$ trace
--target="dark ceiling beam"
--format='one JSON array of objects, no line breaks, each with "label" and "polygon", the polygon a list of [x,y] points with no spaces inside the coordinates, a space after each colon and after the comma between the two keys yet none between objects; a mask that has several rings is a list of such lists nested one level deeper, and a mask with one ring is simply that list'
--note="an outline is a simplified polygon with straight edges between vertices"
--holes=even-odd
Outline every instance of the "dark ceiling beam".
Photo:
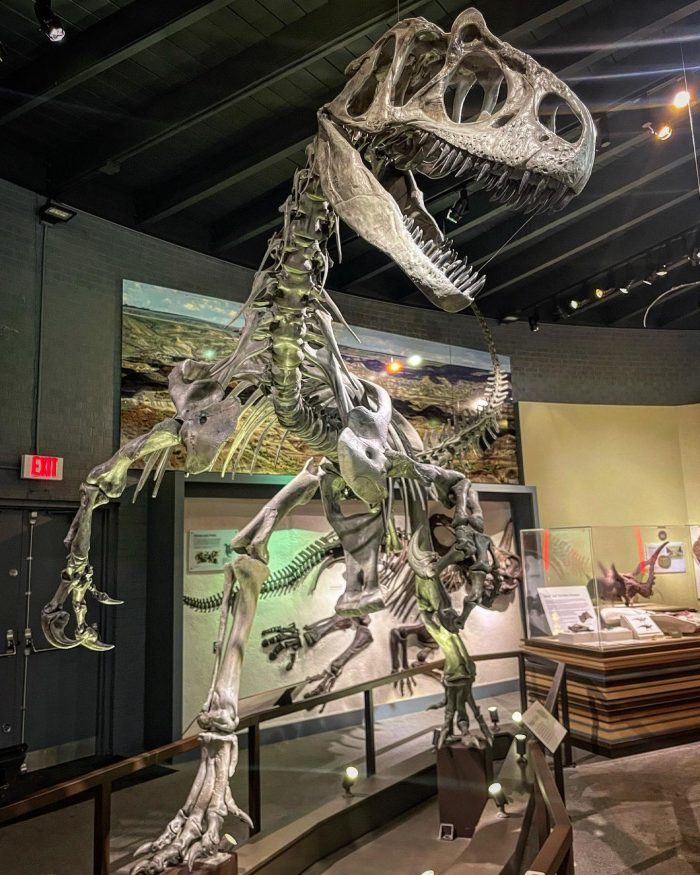
[{"label": "dark ceiling beam", "polygon": [[243,244],[267,232],[271,232],[281,224],[280,206],[290,193],[291,186],[289,181],[285,181],[264,195],[244,204],[213,226],[211,249],[212,253],[219,255],[224,251]]},{"label": "dark ceiling beam", "polygon": [[71,34],[65,45],[49,48],[37,59],[15,71],[1,81],[0,124],[6,124],[29,112],[48,100],[53,99],[210,15],[229,4],[231,0],[168,0],[167,4],[159,0],[140,0],[127,5],[83,31]]},{"label": "dark ceiling beam", "polygon": [[[654,326],[660,328],[686,328],[691,317],[697,317],[700,312],[700,285],[695,285],[671,293],[668,297],[658,304],[658,310],[652,309],[650,316],[655,315]],[[685,282],[696,282],[699,280],[688,280]],[[700,281],[700,273],[696,270]]]},{"label": "dark ceiling beam", "polygon": [[570,245],[550,259],[539,273],[531,275],[506,297],[493,295],[483,303],[485,312],[491,315],[517,310],[521,312],[549,300],[554,305],[559,290],[571,284],[583,284],[590,271],[591,264],[609,262],[611,252],[648,248],[657,244],[660,233],[679,233],[698,219],[697,193],[689,192],[681,185],[682,193],[671,196],[664,190],[634,201],[634,209],[623,221],[613,213],[603,213],[596,229],[599,233],[590,238],[583,232],[570,241]]},{"label": "dark ceiling beam", "polygon": [[[286,26],[280,31],[221,63],[186,84],[163,95],[134,111],[132,121],[127,125],[119,123],[71,150],[55,164],[55,184],[58,189],[65,189],[108,163],[119,164],[225,110],[229,110],[239,102],[353,41],[367,31],[393,17],[396,9],[395,0],[331,0],[327,4]],[[428,0],[405,0],[402,10],[409,14]]]},{"label": "dark ceiling beam", "polygon": [[[275,125],[281,132],[280,136],[272,136],[268,120],[245,130],[226,151],[207,158],[203,158],[185,172],[164,180],[157,186],[140,194],[136,199],[138,220],[141,226],[147,226],[180,212],[263,171],[269,166],[291,157],[303,150],[309,141],[309,127],[315,127],[315,115],[310,112],[308,120],[303,113],[297,111],[276,120]],[[203,174],[202,165],[207,169]]]},{"label": "dark ceiling beam", "polygon": [[[581,222],[556,238],[551,235],[547,237],[546,248],[531,247],[511,262],[502,262],[491,275],[493,281],[481,296],[481,300],[500,294],[515,287],[519,288],[537,281],[539,277],[580,254],[611,241],[615,235],[668,210],[689,199],[698,199],[697,191],[692,182],[693,153],[691,152],[628,183],[623,192],[630,196],[623,201],[612,193],[598,200],[603,201],[594,226],[589,222]],[[668,236],[661,218],[655,243]],[[576,283],[572,278],[562,289]],[[562,246],[555,246],[560,241]]]}]

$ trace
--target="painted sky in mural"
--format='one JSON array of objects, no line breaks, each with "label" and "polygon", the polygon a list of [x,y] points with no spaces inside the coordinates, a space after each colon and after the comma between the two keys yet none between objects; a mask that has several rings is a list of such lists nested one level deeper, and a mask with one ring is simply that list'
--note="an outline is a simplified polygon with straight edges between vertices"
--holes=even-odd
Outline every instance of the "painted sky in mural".
[{"label": "painted sky in mural", "polygon": [[[185,358],[211,360],[230,354],[237,341],[243,321],[236,318],[242,305],[232,301],[125,280],[123,286],[122,374],[121,393],[121,443],[147,431],[159,421],[175,412],[167,390],[167,377],[174,363]],[[362,328],[353,328],[360,342],[346,329],[338,327],[337,335],[341,351],[350,371],[362,379],[378,382],[389,391],[398,410],[408,418],[421,435],[450,423],[455,415],[475,408],[481,401],[489,371],[489,356],[484,352]],[[519,482],[512,404],[507,406],[501,433],[490,451],[472,465],[472,479],[483,482]],[[284,433],[276,424],[269,430],[256,463],[256,473],[296,474],[310,454],[301,442],[288,437],[277,459],[278,447]],[[256,442],[254,438],[242,459],[242,471],[249,470]],[[387,364],[394,358],[404,367],[399,374],[387,373]],[[172,458],[173,467],[184,467],[184,452],[178,448]],[[409,356],[420,356],[420,364],[410,367]],[[509,359],[500,359],[505,369],[509,371]]]}]

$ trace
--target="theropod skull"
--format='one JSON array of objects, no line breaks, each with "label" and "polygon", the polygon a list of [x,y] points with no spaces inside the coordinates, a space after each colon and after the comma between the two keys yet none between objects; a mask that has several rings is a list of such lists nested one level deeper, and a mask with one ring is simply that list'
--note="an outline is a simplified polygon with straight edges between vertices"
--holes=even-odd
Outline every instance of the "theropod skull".
[{"label": "theropod skull", "polygon": [[[561,208],[585,186],[592,169],[595,141],[594,125],[587,109],[561,80],[529,56],[492,35],[478,10],[468,9],[457,17],[449,34],[421,17],[396,23],[370,50],[348,66],[349,81],[339,96],[319,110],[318,167],[324,191],[339,217],[367,241],[389,255],[431,301],[446,310],[457,311],[467,306],[485,282],[451,248],[424,204],[414,173],[436,178],[449,175],[482,182],[496,199],[526,210]],[[563,135],[556,134],[556,108],[561,109],[571,121]]]}]

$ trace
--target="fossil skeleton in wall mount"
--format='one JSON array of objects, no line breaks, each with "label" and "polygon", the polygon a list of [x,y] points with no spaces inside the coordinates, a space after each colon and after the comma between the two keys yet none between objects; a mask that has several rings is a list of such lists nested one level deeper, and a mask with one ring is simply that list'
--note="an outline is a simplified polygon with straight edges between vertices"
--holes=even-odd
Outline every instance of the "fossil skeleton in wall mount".
[{"label": "fossil skeleton in wall mount", "polygon": [[[591,115],[568,87],[534,60],[491,34],[479,12],[470,8],[457,17],[449,33],[419,17],[400,21],[347,69],[349,79],[342,93],[318,112],[319,129],[283,207],[283,229],[272,237],[245,307],[245,326],[233,353],[215,362],[184,360],[171,371],[168,386],[177,414],[120,448],[111,459],[92,470],[81,487],[81,505],[65,541],[70,553],[57,592],[42,612],[44,635],[57,647],[107,648],[87,618],[86,595],[114,603],[95,587],[88,557],[93,510],[123,493],[131,464],[144,461],[138,491],[153,473],[157,487],[174,446],[185,447],[188,472],[208,471],[227,438],[236,431],[223,468],[234,470],[253,435],[275,419],[316,455],[231,542],[237,558],[227,567],[212,685],[199,716],[202,762],[188,798],[161,835],[141,846],[134,872],[158,873],[182,861],[188,864],[214,855],[220,846],[222,821],[227,813],[249,820],[234,800],[228,783],[237,762],[238,699],[242,658],[262,584],[267,577],[267,541],[277,522],[320,489],[326,514],[344,549],[347,585],[335,609],[343,617],[362,617],[384,606],[376,566],[398,486],[411,538],[409,552],[423,623],[444,652],[447,700],[444,733],[451,732],[455,716],[461,733],[467,737],[474,667],[459,633],[471,608],[485,600],[483,553],[487,546],[476,493],[465,474],[448,467],[467,450],[477,451],[496,432],[507,388],[487,325],[473,308],[487,339],[493,370],[482,407],[450,437],[426,449],[381,386],[352,377],[340,356],[332,324],[343,319],[325,288],[330,262],[326,245],[342,220],[369,243],[386,253],[436,306],[454,313],[472,305],[485,280],[450,246],[423,203],[416,175],[477,180],[499,201],[527,211],[561,208],[584,187],[592,168],[595,139]],[[455,611],[440,576],[449,558],[433,552],[426,516],[429,496],[454,509],[457,541],[448,561],[470,564],[469,589],[462,612]],[[553,115],[547,127],[539,117],[540,104],[553,94],[581,124],[575,143],[557,134]],[[365,511],[345,517],[340,503],[350,496],[364,501]],[[75,632],[68,634],[67,598],[75,613]],[[483,91],[481,107],[472,112],[469,94]],[[498,101],[502,82],[508,90],[503,104]],[[239,591],[233,602],[227,597],[236,585]]]}]

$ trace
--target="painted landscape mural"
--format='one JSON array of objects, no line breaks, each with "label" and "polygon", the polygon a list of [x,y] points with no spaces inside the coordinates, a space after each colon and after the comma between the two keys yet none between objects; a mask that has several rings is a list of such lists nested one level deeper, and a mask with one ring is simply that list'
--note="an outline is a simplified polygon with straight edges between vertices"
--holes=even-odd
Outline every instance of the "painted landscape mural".
[{"label": "painted landscape mural", "polygon": [[[123,286],[122,372],[121,391],[121,443],[146,432],[159,421],[175,412],[167,390],[167,376],[174,363],[185,358],[212,360],[229,354],[236,345],[242,323],[236,319],[241,303],[125,280]],[[478,407],[482,400],[489,371],[489,356],[484,352],[355,327],[359,342],[345,329],[337,330],[341,351],[350,371],[360,378],[379,382],[390,393],[398,410],[408,418],[421,435],[449,424],[455,416]],[[509,403],[495,446],[472,465],[470,477],[477,482],[519,483],[513,408]],[[255,464],[255,473],[296,474],[311,453],[296,439],[288,435],[278,455],[284,431],[276,424],[269,429]],[[242,457],[241,471],[250,470],[257,440],[255,436]],[[184,452],[178,448],[171,457],[172,467],[184,467]],[[225,446],[212,470],[219,470],[227,454]],[[509,372],[509,360],[501,358],[504,368]]]}]

